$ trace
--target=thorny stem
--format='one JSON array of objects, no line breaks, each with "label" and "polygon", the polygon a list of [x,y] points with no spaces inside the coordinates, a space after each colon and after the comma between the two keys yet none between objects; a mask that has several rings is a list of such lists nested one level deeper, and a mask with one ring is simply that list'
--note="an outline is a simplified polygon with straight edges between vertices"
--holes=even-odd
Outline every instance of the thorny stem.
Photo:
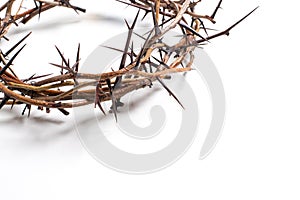
[{"label": "thorny stem", "polygon": [[[71,66],[68,60],[63,55],[61,51],[56,47],[63,64],[51,64],[61,69],[61,74],[54,76],[49,75],[37,76],[34,75],[24,80],[18,78],[11,68],[13,62],[25,45],[21,48],[18,47],[30,34],[27,35],[5,53],[0,50],[0,86],[0,90],[4,95],[0,104],[0,109],[5,105],[25,104],[30,113],[31,105],[37,106],[41,111],[44,107],[48,113],[50,108],[59,109],[64,115],[69,113],[63,109],[93,104],[98,105],[102,112],[104,112],[101,103],[105,101],[112,101],[112,110],[116,116],[117,108],[123,104],[120,101],[121,97],[135,90],[153,86],[153,82],[158,81],[177,102],[184,108],[181,103],[172,92],[164,83],[161,79],[170,78],[171,73],[178,73],[190,71],[194,60],[194,56],[193,51],[199,46],[216,37],[229,34],[229,31],[255,11],[255,9],[236,23],[224,31],[216,34],[208,35],[208,31],[213,29],[207,29],[202,20],[206,20],[212,24],[215,23],[215,17],[217,12],[221,5],[222,0],[219,1],[217,6],[212,15],[202,15],[195,12],[195,7],[202,1],[182,0],[178,1],[166,0],[130,0],[126,1],[116,0],[127,5],[135,7],[145,12],[143,19],[150,13],[153,19],[153,30],[149,32],[147,37],[139,36],[146,40],[143,47],[139,52],[134,52],[133,47],[130,47],[132,34],[140,12],[136,15],[134,22],[131,26],[126,21],[129,31],[127,41],[124,50],[120,50],[109,47],[110,49],[119,51],[123,54],[119,69],[115,71],[91,74],[78,72],[78,68],[80,60],[80,46],[78,46],[76,57],[76,63]],[[39,16],[47,10],[60,6],[73,9],[76,13],[81,12],[85,12],[85,9],[72,5],[69,0],[34,0],[35,6],[26,10],[23,7],[23,0],[19,4],[16,12],[12,14],[13,6],[17,1],[13,0],[9,0],[0,7],[0,14],[5,11],[5,17],[0,20],[0,39],[8,39],[6,35],[12,24],[25,23],[37,15]],[[163,36],[175,28],[180,28],[182,35],[177,44],[169,46],[163,42]],[[17,49],[20,48],[8,61],[7,56]],[[130,64],[125,65],[128,55],[131,60]],[[154,56],[159,52],[160,58]],[[201,36],[204,32],[207,36],[205,37]]]}]

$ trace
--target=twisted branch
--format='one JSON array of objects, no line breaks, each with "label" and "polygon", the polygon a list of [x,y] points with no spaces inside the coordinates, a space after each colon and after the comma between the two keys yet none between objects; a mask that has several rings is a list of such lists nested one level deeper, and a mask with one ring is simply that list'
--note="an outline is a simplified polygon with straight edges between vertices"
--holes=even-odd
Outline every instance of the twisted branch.
[{"label": "twisted branch", "polygon": [[[36,76],[34,75],[24,80],[20,79],[13,71],[11,67],[14,60],[19,54],[24,47],[18,48],[30,34],[27,35],[6,52],[0,51],[0,86],[0,90],[4,95],[0,104],[0,109],[6,105],[25,104],[25,109],[29,109],[29,114],[32,106],[37,106],[42,111],[44,107],[48,113],[52,109],[59,109],[63,114],[67,115],[69,113],[64,109],[91,104],[98,106],[104,114],[105,112],[100,103],[111,100],[112,104],[111,110],[118,119],[116,114],[118,107],[123,105],[121,98],[132,91],[146,87],[151,87],[153,82],[158,81],[179,104],[184,107],[169,88],[163,83],[162,79],[166,78],[170,78],[170,74],[191,71],[194,59],[193,51],[198,47],[210,40],[216,37],[229,34],[229,31],[251,14],[254,10],[236,23],[224,31],[213,35],[208,35],[209,29],[207,29],[203,20],[205,20],[211,24],[215,23],[215,17],[217,12],[220,7],[222,0],[218,4],[212,15],[202,15],[195,13],[195,8],[201,1],[182,0],[178,1],[166,0],[134,0],[124,1],[116,0],[124,4],[138,8],[145,12],[143,19],[149,14],[152,14],[153,24],[153,29],[149,33],[147,38],[142,37],[145,41],[142,49],[135,53],[132,46],[130,50],[130,47],[132,34],[140,13],[140,10],[135,18],[134,22],[131,26],[126,22],[129,30],[126,44],[124,50],[120,50],[109,47],[111,49],[119,51],[123,54],[119,69],[115,71],[91,74],[78,72],[78,68],[80,60],[80,46],[78,46],[76,57],[76,62],[72,66],[57,47],[57,50],[63,64],[51,64],[61,69],[61,74],[54,76],[50,75]],[[17,2],[13,0],[9,0],[0,7],[0,13],[5,11],[5,17],[0,20],[0,38],[8,40],[6,35],[13,24],[25,23],[34,17],[50,9],[60,6],[74,10],[76,13],[81,12],[85,12],[85,9],[72,5],[69,0],[34,0],[35,7],[25,10],[22,9],[23,1],[18,5],[18,9],[16,13],[12,13],[12,6]],[[162,41],[163,35],[178,27],[182,32],[182,36],[175,45],[169,46]],[[9,59],[7,59],[8,55],[15,51],[16,49],[20,49]],[[129,56],[131,60],[130,64],[125,66],[126,60]],[[160,53],[160,58],[154,57],[155,53]]]}]

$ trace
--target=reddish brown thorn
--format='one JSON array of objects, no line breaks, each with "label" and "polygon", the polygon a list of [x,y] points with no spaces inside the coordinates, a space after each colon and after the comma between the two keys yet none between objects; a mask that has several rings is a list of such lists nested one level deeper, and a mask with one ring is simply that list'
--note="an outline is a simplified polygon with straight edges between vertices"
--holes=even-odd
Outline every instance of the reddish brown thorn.
[{"label": "reddish brown thorn", "polygon": [[216,34],[208,37],[204,39],[198,40],[197,39],[197,43],[201,43],[212,39],[223,35],[227,35],[228,36],[230,31],[236,26],[244,20],[249,16],[256,10],[260,7],[258,6],[237,22],[228,28],[226,30]]},{"label": "reddish brown thorn", "polygon": [[75,67],[75,71],[78,72],[79,68],[80,54],[80,44],[79,42],[78,46],[76,59],[76,63],[77,63]]},{"label": "reddish brown thorn", "polygon": [[55,47],[57,50],[65,65],[68,66],[68,64],[65,58],[57,46],[55,44]]},{"label": "reddish brown thorn", "polygon": [[211,19],[214,19],[218,11],[221,7],[220,8],[222,1],[223,0],[220,0],[212,15],[211,14]]}]

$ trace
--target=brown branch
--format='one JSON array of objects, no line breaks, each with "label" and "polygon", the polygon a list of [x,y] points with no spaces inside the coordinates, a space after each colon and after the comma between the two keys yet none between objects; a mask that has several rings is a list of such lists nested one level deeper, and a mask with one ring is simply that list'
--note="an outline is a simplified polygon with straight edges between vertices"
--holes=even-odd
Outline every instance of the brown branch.
[{"label": "brown branch", "polygon": [[[126,1],[116,0],[118,1],[145,11],[145,17],[148,13],[152,13],[153,25],[153,30],[149,32],[148,37],[139,36],[145,40],[142,49],[138,52],[134,52],[131,39],[137,19],[139,18],[139,11],[136,16],[132,26],[127,25],[129,30],[127,41],[124,50],[119,50],[112,47],[107,47],[112,50],[116,50],[122,53],[122,59],[118,70],[99,73],[82,73],[78,72],[80,57],[80,44],[77,49],[76,60],[75,64],[70,65],[69,59],[65,58],[61,51],[57,48],[62,64],[51,64],[61,69],[61,74],[55,76],[49,77],[49,75],[35,76],[22,80],[11,69],[13,60],[16,58],[25,45],[21,49],[20,46],[30,34],[27,35],[13,46],[5,53],[0,52],[0,71],[0,90],[4,95],[0,103],[0,109],[5,105],[26,104],[26,108],[30,110],[31,106],[45,107],[47,112],[51,109],[58,109],[67,116],[68,112],[63,109],[92,104],[98,105],[102,112],[105,113],[101,105],[103,101],[112,101],[112,110],[117,118],[117,109],[121,104],[120,99],[125,95],[135,90],[141,89],[145,87],[151,87],[154,81],[158,81],[167,92],[183,107],[183,106],[172,91],[165,85],[162,79],[169,78],[171,74],[190,71],[194,61],[194,51],[197,46],[214,38],[224,35],[228,35],[231,30],[256,10],[257,8],[252,11],[229,28],[219,33],[212,35],[208,35],[208,31],[212,29],[206,29],[202,19],[215,23],[215,16],[223,0],[220,0],[212,15],[201,15],[194,12],[194,8],[202,1],[178,0],[180,1],[164,0],[144,0]],[[12,24],[22,23],[26,23],[34,17],[46,11],[59,6],[73,9],[77,14],[78,11],[85,12],[82,8],[72,5],[68,0],[35,0],[37,7],[21,11],[23,1],[19,4],[19,8],[16,13],[12,13],[12,6],[17,1],[9,0],[0,7],[0,12],[5,12],[5,18],[0,19],[0,39],[5,37]],[[163,35],[178,27],[182,32],[182,36],[175,45],[169,46],[163,42]],[[9,61],[7,55],[15,51],[17,51]],[[204,37],[199,33],[204,30],[208,36]],[[128,55],[130,58],[130,64],[125,65]],[[155,57],[155,53],[159,53],[160,58]]]}]

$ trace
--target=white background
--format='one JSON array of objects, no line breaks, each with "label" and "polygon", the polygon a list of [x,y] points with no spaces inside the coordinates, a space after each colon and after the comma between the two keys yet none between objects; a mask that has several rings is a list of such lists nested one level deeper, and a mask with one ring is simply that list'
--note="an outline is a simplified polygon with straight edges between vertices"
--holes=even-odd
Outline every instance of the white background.
[{"label": "white background", "polygon": [[[118,173],[101,165],[89,155],[81,145],[72,126],[72,116],[67,118],[54,111],[49,115],[33,110],[31,118],[20,116],[21,107],[11,112],[7,109],[0,111],[0,199],[31,199],[129,199],[277,199],[299,199],[299,182],[300,178],[299,165],[300,139],[299,135],[300,99],[299,91],[300,81],[299,77],[300,73],[298,56],[299,32],[296,28],[299,8],[297,1],[276,2],[272,1],[244,1],[228,0],[223,3],[223,9],[217,15],[217,29],[223,30],[256,6],[260,6],[259,10],[231,32],[230,38],[225,36],[214,40],[206,49],[218,68],[224,84],[227,102],[226,120],[222,136],[213,152],[205,160],[198,160],[203,134],[199,134],[191,148],[184,157],[170,167],[157,173],[137,176]],[[16,71],[28,76],[38,71],[41,75],[54,69],[47,64],[59,59],[53,45],[58,45],[68,55],[75,57],[77,42],[81,43],[83,60],[102,42],[126,29],[122,18],[133,18],[133,12],[112,0],[102,1],[90,0],[78,1],[74,4],[87,8],[89,14],[76,15],[72,10],[67,11],[63,9],[54,10],[42,15],[39,23],[36,18],[26,26],[21,26],[11,31],[10,38],[14,42],[32,29],[34,34],[27,40],[28,45],[15,62]],[[210,12],[217,2],[204,0],[202,4],[208,4],[206,10]],[[7,48],[11,45],[1,41],[1,48]]]}]

